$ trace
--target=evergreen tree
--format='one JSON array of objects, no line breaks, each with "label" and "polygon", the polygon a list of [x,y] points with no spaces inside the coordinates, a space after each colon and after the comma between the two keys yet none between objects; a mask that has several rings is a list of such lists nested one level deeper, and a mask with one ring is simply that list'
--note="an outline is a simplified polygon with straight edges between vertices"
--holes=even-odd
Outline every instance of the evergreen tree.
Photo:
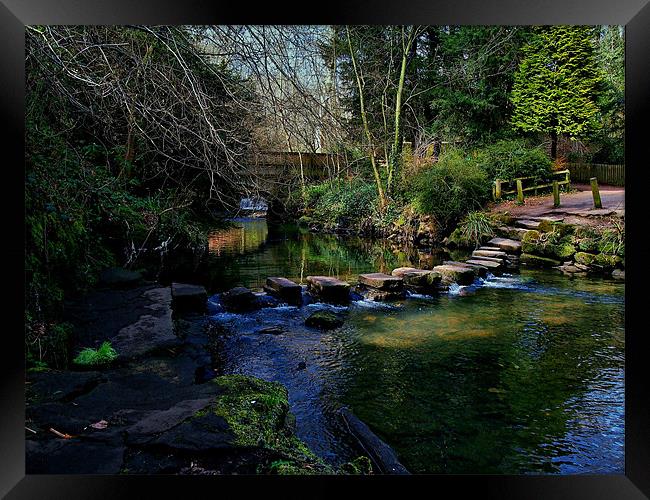
[{"label": "evergreen tree", "polygon": [[556,159],[558,135],[566,134],[573,139],[587,136],[598,128],[598,119],[599,109],[597,103],[602,78],[596,60],[594,43],[595,31],[593,27],[585,26],[550,26],[539,28],[534,38],[522,48],[523,58],[515,75],[515,81],[511,97],[514,109],[511,121],[513,128],[528,132],[540,132],[549,133],[551,137],[551,156]]}]

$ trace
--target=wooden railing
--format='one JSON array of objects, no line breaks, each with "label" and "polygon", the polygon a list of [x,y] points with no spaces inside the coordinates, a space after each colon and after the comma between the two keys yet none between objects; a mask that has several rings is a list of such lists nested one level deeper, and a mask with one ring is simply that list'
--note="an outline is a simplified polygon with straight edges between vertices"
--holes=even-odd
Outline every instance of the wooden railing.
[{"label": "wooden railing", "polygon": [[[570,170],[557,171],[552,173],[552,181],[541,184],[534,184],[536,182],[543,182],[535,177],[521,177],[509,180],[496,179],[493,183],[492,188],[493,200],[500,200],[504,195],[508,195],[521,193],[523,197],[523,192],[532,191],[537,192],[537,190],[553,187],[553,181],[557,181],[558,186],[566,185],[568,187],[570,184]],[[523,185],[532,181],[533,185]]]},{"label": "wooden railing", "polygon": [[608,185],[621,186],[625,185],[625,164],[597,164],[575,163],[568,163],[567,168],[571,171],[571,176],[574,182],[580,182],[589,183],[591,178],[596,177],[599,183]]}]

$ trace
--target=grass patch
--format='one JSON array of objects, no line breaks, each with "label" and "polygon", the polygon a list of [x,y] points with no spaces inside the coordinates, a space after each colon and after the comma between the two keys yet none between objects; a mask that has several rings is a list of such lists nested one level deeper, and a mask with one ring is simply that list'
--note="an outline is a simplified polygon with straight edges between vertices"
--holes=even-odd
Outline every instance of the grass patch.
[{"label": "grass patch", "polygon": [[88,348],[83,349],[74,359],[73,362],[78,365],[87,366],[95,366],[109,364],[117,358],[118,354],[108,341],[104,341],[98,349]]}]

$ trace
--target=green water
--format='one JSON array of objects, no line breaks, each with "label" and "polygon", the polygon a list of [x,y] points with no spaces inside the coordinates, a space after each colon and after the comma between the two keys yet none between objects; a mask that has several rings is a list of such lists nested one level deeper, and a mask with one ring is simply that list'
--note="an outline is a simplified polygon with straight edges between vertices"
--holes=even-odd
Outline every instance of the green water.
[{"label": "green water", "polygon": [[[287,385],[300,436],[323,458],[335,464],[358,454],[332,412],[341,405],[347,406],[395,449],[406,468],[417,473],[624,473],[624,284],[597,278],[570,279],[554,271],[523,270],[518,274],[495,277],[433,297],[412,297],[389,305],[355,301],[348,307],[334,309],[346,319],[343,327],[327,333],[306,329],[303,319],[315,309],[332,307],[315,304],[300,308],[278,307],[244,315],[224,313],[219,307],[217,295],[211,299],[212,319],[229,329],[222,342],[227,371],[247,373]],[[214,291],[234,283],[256,287],[269,275],[283,275],[298,280],[308,274],[329,274],[349,279],[366,270],[388,270],[399,265],[437,262],[441,258],[393,249],[390,245],[268,228],[258,221],[253,234],[266,234],[250,247],[232,248],[212,257]],[[286,331],[280,335],[261,335],[259,329],[280,324]],[[295,367],[301,360],[308,367],[302,371]]]}]

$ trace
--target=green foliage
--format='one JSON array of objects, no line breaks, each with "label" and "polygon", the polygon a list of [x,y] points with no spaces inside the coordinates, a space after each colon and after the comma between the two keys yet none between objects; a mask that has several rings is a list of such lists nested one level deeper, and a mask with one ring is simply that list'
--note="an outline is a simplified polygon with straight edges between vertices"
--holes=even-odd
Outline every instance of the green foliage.
[{"label": "green foliage", "polygon": [[99,366],[109,364],[117,358],[118,354],[108,341],[104,341],[98,349],[88,348],[83,349],[74,359],[73,362],[78,365],[87,366]]},{"label": "green foliage", "polygon": [[350,180],[326,182],[308,187],[306,191],[305,211],[308,216],[328,230],[334,229],[340,226],[353,227],[365,219],[372,217],[377,210],[377,198],[376,189],[372,182],[358,177]]},{"label": "green foliage", "polygon": [[421,213],[434,216],[440,226],[448,227],[470,211],[479,209],[489,200],[490,188],[486,173],[478,164],[475,158],[458,150],[451,150],[440,157],[438,162],[422,170],[410,181],[409,186],[410,195],[413,199],[415,208]]},{"label": "green foliage", "polygon": [[544,150],[538,147],[530,147],[523,139],[515,139],[511,140],[502,140],[476,151],[479,164],[484,168],[490,179],[512,180],[518,177],[532,177],[542,180],[546,180],[550,177],[552,164],[551,160]]},{"label": "green foliage", "polygon": [[484,212],[478,211],[474,211],[467,214],[460,223],[455,231],[455,243],[461,246],[479,246],[488,239],[495,236],[494,230],[495,226],[494,222],[489,215]]},{"label": "green foliage", "polygon": [[587,26],[550,26],[537,28],[536,34],[529,43],[522,48],[523,58],[516,74],[511,98],[514,108],[511,121],[514,128],[526,132],[544,132],[558,134],[567,134],[573,138],[584,138],[599,127],[597,120],[599,111],[597,100],[601,83],[601,76],[595,56],[594,37],[594,29]]}]

